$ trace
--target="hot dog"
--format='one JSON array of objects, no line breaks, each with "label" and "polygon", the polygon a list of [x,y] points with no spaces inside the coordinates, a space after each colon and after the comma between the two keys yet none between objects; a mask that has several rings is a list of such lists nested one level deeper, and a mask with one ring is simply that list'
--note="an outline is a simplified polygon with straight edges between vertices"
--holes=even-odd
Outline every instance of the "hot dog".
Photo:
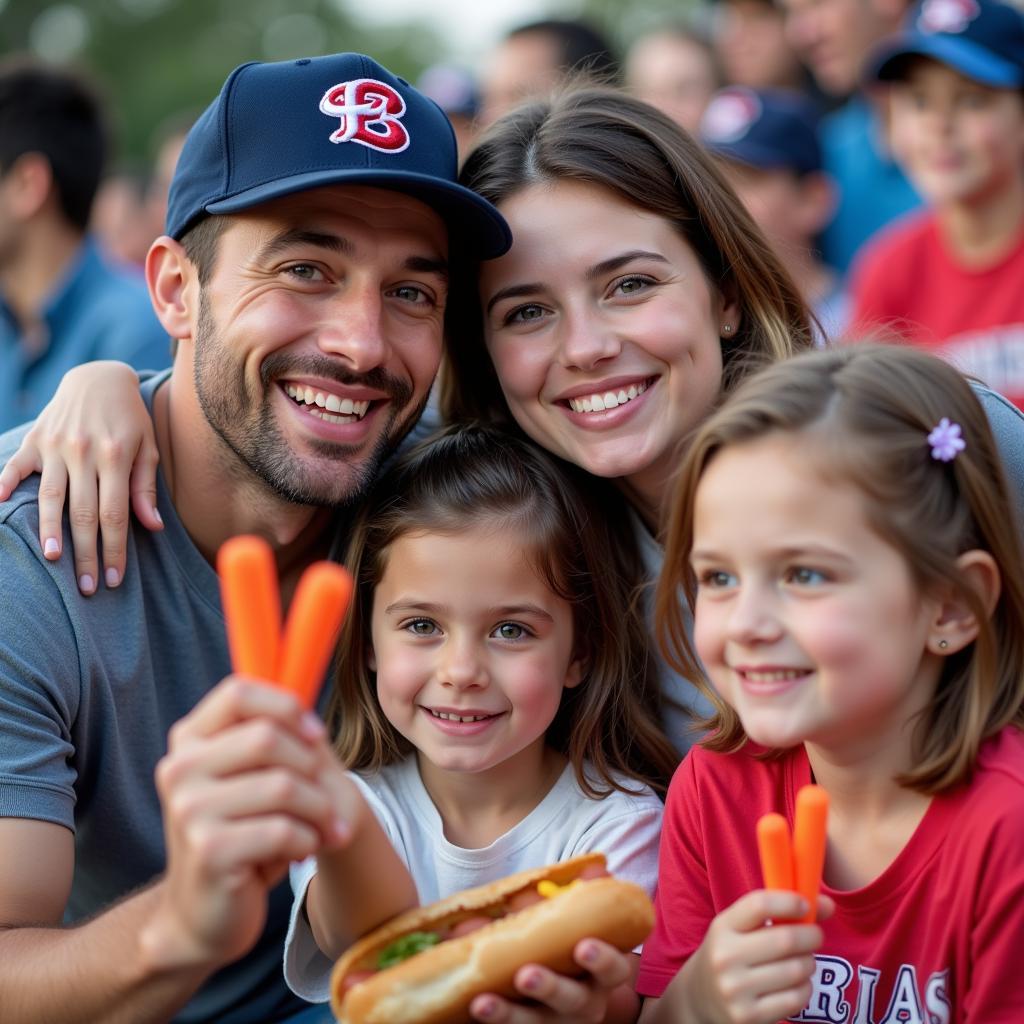
[{"label": "hot dog", "polygon": [[444,1024],[470,1021],[468,1006],[477,995],[489,992],[513,996],[513,976],[523,964],[538,963],[564,974],[580,974],[571,953],[581,939],[594,936],[626,952],[644,940],[654,925],[653,907],[643,888],[606,875],[604,855],[595,852],[542,868],[525,871],[400,915],[362,938],[338,960],[331,975],[332,1007],[340,1024]]}]

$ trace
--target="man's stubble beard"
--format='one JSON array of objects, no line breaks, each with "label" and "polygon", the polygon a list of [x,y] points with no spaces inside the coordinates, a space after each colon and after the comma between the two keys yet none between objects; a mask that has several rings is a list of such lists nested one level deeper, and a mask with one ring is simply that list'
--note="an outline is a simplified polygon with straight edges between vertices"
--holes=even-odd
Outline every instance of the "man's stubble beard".
[{"label": "man's stubble beard", "polygon": [[[375,478],[380,466],[417,422],[429,396],[429,392],[401,423],[395,422],[412,397],[412,386],[377,367],[366,374],[346,374],[335,359],[308,355],[298,362],[284,352],[271,353],[260,366],[262,395],[249,396],[243,363],[234,368],[225,357],[230,347],[219,338],[205,289],[201,289],[195,341],[194,385],[202,413],[227,450],[228,473],[237,470],[243,476],[255,476],[280,499],[299,506],[343,508],[358,502]],[[389,418],[370,451],[353,464],[361,449],[310,437],[306,443],[319,458],[311,461],[298,455],[288,445],[273,414],[271,396],[276,380],[288,375],[309,375],[350,385],[363,385],[385,392],[390,398],[389,409],[375,413]]]}]

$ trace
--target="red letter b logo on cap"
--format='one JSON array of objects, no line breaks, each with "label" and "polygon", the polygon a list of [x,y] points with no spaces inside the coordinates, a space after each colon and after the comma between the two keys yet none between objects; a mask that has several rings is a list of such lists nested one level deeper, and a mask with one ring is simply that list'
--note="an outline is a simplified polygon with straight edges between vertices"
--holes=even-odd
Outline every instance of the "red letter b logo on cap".
[{"label": "red letter b logo on cap", "polygon": [[395,153],[403,151],[409,144],[409,133],[400,120],[406,109],[403,97],[390,85],[374,79],[359,79],[334,85],[322,97],[318,108],[326,115],[340,118],[341,126],[329,136],[332,143],[354,142],[382,152]]}]

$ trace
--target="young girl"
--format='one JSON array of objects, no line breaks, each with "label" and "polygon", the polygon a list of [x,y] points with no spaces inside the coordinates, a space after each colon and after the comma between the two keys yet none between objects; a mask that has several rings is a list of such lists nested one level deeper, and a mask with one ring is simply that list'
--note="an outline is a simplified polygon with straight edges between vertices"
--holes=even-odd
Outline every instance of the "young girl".
[{"label": "young girl", "polygon": [[[1024,937],[1024,595],[1021,548],[992,434],[972,388],[948,365],[914,350],[866,347],[799,357],[752,379],[700,430],[689,452],[673,498],[666,564],[658,595],[659,626],[680,667],[699,680],[702,664],[715,687],[711,737],[691,752],[670,786],[659,869],[658,923],[644,950],[637,989],[648,998],[642,1021],[847,1022],[1004,1022],[1024,1020],[1018,961]],[[795,791],[814,780],[831,798],[820,924],[791,924],[808,909],[797,894],[762,890],[754,826],[764,812],[780,811],[793,821]],[[696,609],[692,646],[675,594],[684,586]]]},{"label": "young girl", "polygon": [[[340,670],[328,720],[361,801],[370,807],[411,875],[422,903],[516,872],[596,849],[606,854],[610,870],[653,891],[662,807],[648,784],[662,785],[676,764],[672,748],[657,727],[658,691],[641,612],[632,604],[633,571],[616,539],[624,514],[579,471],[558,465],[540,449],[491,429],[470,426],[446,431],[409,452],[376,484],[354,527],[349,562],[357,587],[341,648]],[[403,880],[382,878],[378,861],[356,866],[334,851],[292,868],[296,898],[285,956],[286,979],[298,994],[313,1001],[327,999],[331,963],[353,939],[347,895],[375,888],[385,900]],[[620,995],[635,1020],[636,998],[628,984]],[[486,1020],[489,996],[474,1008]]]}]

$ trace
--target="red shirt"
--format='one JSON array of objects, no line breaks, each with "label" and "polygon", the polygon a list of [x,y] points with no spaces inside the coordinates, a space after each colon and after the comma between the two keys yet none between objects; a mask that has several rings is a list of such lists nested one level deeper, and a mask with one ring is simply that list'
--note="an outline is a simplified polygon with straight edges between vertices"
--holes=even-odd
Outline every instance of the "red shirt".
[{"label": "red shirt", "polygon": [[866,247],[854,273],[852,283],[853,311],[849,336],[856,340],[881,329],[897,332],[910,343],[931,350],[1024,408],[1024,234],[1009,253],[990,266],[966,269],[949,251],[933,214],[919,213],[910,215],[883,231]]},{"label": "red shirt", "polygon": [[[808,1007],[792,1020],[850,1024],[1021,1024],[1024,1014],[1024,733],[1009,727],[984,745],[972,783],[934,798],[909,842],[881,876],[859,890],[839,891],[822,887],[838,904],[835,916],[823,924],[824,935]],[[713,918],[745,893],[762,886],[754,826],[761,815],[776,809],[793,822],[796,791],[812,779],[803,747],[787,752],[780,760],[756,761],[746,750],[730,755],[716,754],[695,747],[677,771],[669,791],[661,841],[655,930],[644,944],[637,988],[642,995],[658,996],[700,944]]]}]

